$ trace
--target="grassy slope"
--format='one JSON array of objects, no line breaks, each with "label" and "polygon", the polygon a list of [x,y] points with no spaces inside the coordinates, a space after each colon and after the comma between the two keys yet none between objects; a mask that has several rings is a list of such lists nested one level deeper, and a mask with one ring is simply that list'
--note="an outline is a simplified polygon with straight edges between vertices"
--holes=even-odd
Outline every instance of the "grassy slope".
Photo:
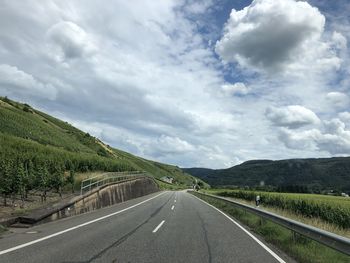
[{"label": "grassy slope", "polygon": [[156,178],[160,178],[164,176],[171,176],[178,182],[183,185],[191,185],[194,179],[191,175],[185,173],[177,167],[147,160],[108,146],[99,140],[65,122],[32,108],[28,105],[16,102],[0,97],[0,135],[4,141],[8,138],[16,142],[17,149],[26,148],[19,145],[38,144],[46,147],[48,151],[56,150],[91,156],[98,156],[121,163],[127,164],[137,170],[145,171]]},{"label": "grassy slope", "polygon": [[307,159],[295,159],[275,161],[264,160],[250,161],[241,164],[227,169],[212,170],[210,169],[196,168],[184,169],[184,171],[202,179],[212,185],[258,186],[262,180],[267,185],[278,187],[297,185],[302,186],[306,186],[312,189],[338,189],[343,191],[350,192],[350,157],[339,157],[337,158]]},{"label": "grassy slope", "polygon": [[[164,176],[169,176],[175,178],[178,183],[182,184],[191,184],[196,178],[182,171],[179,167],[175,166],[147,160],[143,158],[135,156],[131,154],[117,149],[112,149],[118,158],[124,159],[129,161],[137,170],[146,171],[151,174],[156,178],[159,179]],[[207,184],[204,185],[208,186]]]}]

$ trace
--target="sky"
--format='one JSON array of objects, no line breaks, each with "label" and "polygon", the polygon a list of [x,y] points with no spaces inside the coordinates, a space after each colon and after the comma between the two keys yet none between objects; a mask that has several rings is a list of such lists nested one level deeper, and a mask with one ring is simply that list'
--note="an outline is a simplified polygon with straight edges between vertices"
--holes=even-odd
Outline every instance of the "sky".
[{"label": "sky", "polygon": [[350,155],[350,66],[349,62],[350,20],[350,2],[346,0],[329,1],[325,0],[298,1],[292,0],[167,0],[157,1],[151,0],[133,1],[117,0],[105,1],[91,0],[23,1],[1,0],[0,11],[0,95],[24,102],[61,119],[97,137],[112,146],[146,158],[185,167],[225,168],[253,159],[313,158]]}]

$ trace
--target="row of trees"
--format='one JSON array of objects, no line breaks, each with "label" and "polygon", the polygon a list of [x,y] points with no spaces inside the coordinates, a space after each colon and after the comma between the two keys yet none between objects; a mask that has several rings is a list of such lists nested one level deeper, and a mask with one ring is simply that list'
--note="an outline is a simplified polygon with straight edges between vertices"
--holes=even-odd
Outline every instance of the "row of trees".
[{"label": "row of trees", "polygon": [[19,194],[23,202],[26,199],[29,191],[34,189],[42,191],[42,201],[46,201],[47,191],[53,189],[61,195],[62,191],[62,187],[66,184],[70,184],[73,190],[74,184],[74,169],[70,170],[68,176],[65,176],[65,167],[62,163],[54,162],[49,162],[33,163],[32,160],[22,160],[18,158],[14,160],[9,158],[0,160],[0,192],[3,197],[5,207],[10,196],[14,201],[14,197]]}]

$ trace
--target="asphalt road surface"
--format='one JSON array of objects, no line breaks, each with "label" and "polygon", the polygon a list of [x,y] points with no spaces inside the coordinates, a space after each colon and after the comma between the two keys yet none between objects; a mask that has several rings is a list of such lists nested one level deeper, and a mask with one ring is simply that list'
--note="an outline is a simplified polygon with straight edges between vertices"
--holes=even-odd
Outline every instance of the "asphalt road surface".
[{"label": "asphalt road surface", "polygon": [[213,207],[184,191],[162,192],[149,195],[85,214],[64,219],[3,235],[0,241],[0,262],[69,262],[73,263],[84,262],[202,262],[257,262],[261,263],[278,262],[289,262],[285,258],[283,259],[231,219]]}]

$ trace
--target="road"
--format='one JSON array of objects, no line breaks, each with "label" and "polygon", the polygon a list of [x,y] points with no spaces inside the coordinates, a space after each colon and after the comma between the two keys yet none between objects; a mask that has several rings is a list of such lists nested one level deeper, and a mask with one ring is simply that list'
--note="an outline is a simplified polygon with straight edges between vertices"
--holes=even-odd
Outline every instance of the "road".
[{"label": "road", "polygon": [[0,262],[64,262],[68,263],[89,262],[218,262],[285,262],[253,236],[219,211],[190,194],[183,191],[175,192],[162,192],[149,195],[88,213],[25,229],[18,230],[14,233],[5,234],[0,240]]}]

